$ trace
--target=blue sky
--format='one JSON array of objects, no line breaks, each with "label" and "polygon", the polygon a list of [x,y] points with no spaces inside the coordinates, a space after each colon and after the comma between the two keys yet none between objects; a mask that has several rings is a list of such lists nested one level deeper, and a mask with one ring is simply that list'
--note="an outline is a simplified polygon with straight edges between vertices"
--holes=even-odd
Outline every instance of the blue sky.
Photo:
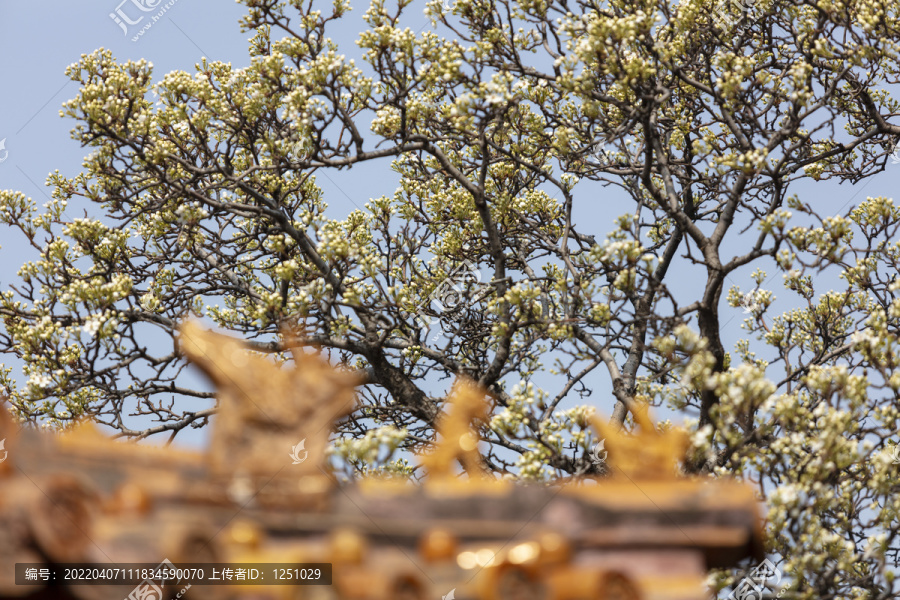
[{"label": "blue sky", "polygon": [[[154,64],[154,81],[173,69],[192,71],[202,57],[229,62],[238,67],[248,64],[247,41],[251,34],[241,32],[237,21],[246,13],[243,5],[223,0],[178,0],[134,42],[131,38],[170,2],[142,1],[159,6],[154,12],[142,13],[131,0],[106,0],[83,3],[59,0],[36,2],[0,0],[0,53],[3,57],[0,99],[0,141],[5,139],[6,155],[0,150],[0,189],[20,190],[41,205],[49,199],[50,190],[44,186],[47,175],[57,169],[67,177],[79,174],[86,151],[69,137],[74,121],[59,117],[60,104],[76,96],[77,86],[64,75],[66,66],[100,47],[110,49],[119,61],[146,59]],[[393,193],[396,177],[385,162],[338,173],[321,173],[318,181],[324,190],[330,217],[341,218],[373,197]],[[868,195],[892,196],[900,183],[900,165],[888,165],[888,171],[855,186],[807,182],[794,188],[801,198],[812,202],[825,215],[841,213]],[[626,211],[610,210],[606,202],[611,192],[587,185],[580,186],[575,216],[580,226],[601,239],[618,213]],[[29,247],[11,230],[0,228],[0,289],[14,282],[17,269],[32,256]],[[340,30],[332,30],[331,36],[348,56],[359,56],[354,41],[363,25],[360,18],[366,7],[354,2],[355,9]],[[727,350],[740,338],[741,311],[722,315]],[[686,273],[678,276],[675,292],[694,292],[696,280]],[[409,25],[415,29],[429,26],[421,8],[411,7]],[[753,286],[748,276],[755,266],[742,273],[732,275],[731,282],[749,291]],[[190,429],[177,438],[181,443],[202,444],[205,435]],[[608,380],[593,382],[598,391],[608,390]],[[0,361],[19,369],[20,365],[9,357],[0,357]],[[613,408],[608,401],[597,405],[607,415]],[[135,22],[124,31],[111,14],[123,22]]]},{"label": "blue sky", "polygon": [[[0,54],[6,58],[2,62],[2,90],[0,94],[0,140],[5,140],[6,154],[0,150],[0,189],[22,191],[39,206],[50,199],[51,189],[44,186],[48,174],[56,170],[69,177],[78,174],[87,151],[69,136],[76,121],[58,116],[62,104],[76,95],[79,87],[65,76],[66,67],[97,48],[108,48],[119,61],[146,59],[154,65],[154,81],[159,81],[165,73],[175,70],[192,71],[202,57],[232,63],[236,68],[248,65],[247,41],[251,34],[240,30],[238,20],[247,12],[241,4],[219,0],[178,0],[134,42],[133,37],[171,1],[143,0],[156,9],[144,15],[130,0],[115,0],[85,3],[55,0],[38,3],[0,0]],[[344,218],[352,209],[361,208],[371,197],[392,193],[396,179],[386,163],[362,166],[350,178],[346,172],[322,174],[319,178],[333,218]],[[0,288],[7,289],[23,262],[36,256],[23,237],[3,225],[0,229]],[[357,49],[352,43],[361,27],[362,9],[356,9],[348,21],[355,25],[334,32],[332,37],[350,54]],[[206,432],[188,429],[178,436],[176,443],[203,444]],[[14,367],[14,375],[22,365],[10,356],[1,356],[0,362]],[[127,34],[110,15],[115,14],[128,28]],[[79,217],[78,209],[67,211]],[[428,20],[422,15],[422,26]]]}]

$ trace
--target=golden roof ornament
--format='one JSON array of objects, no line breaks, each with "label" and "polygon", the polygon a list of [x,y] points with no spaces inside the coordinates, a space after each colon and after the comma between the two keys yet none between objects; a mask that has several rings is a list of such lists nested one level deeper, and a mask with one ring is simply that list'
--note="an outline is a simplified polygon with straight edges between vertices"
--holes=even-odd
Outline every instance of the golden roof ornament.
[{"label": "golden roof ornament", "polygon": [[[466,379],[456,382],[447,400],[446,413],[437,421],[436,448],[422,459],[428,475],[423,485],[392,485],[372,480],[339,486],[326,472],[325,449],[335,420],[353,409],[357,377],[334,368],[319,356],[293,351],[294,364],[278,365],[246,344],[192,322],[182,325],[179,347],[215,383],[219,404],[210,447],[201,453],[115,442],[87,425],[59,436],[21,429],[0,413],[0,440],[6,439],[0,523],[23,523],[0,552],[0,600],[22,595],[13,573],[15,563],[93,562],[103,566],[111,555],[124,562],[255,562],[333,562],[333,588],[302,588],[351,600],[456,597],[460,600],[494,600],[523,597],[538,589],[543,599],[700,600],[709,596],[702,586],[709,568],[732,566],[747,556],[763,559],[761,520],[755,490],[739,482],[676,477],[676,466],[688,443],[682,431],[657,431],[642,404],[633,413],[640,430],[629,435],[594,418],[593,424],[604,441],[612,474],[595,485],[523,485],[494,479],[485,471],[477,434],[490,412],[486,393]],[[279,597],[288,588],[247,583],[227,590],[237,600]],[[296,346],[285,331],[288,346]]]},{"label": "golden roof ornament", "polygon": [[461,378],[455,384],[447,400],[449,410],[438,422],[436,429],[439,440],[434,451],[421,457],[431,483],[458,479],[453,467],[458,463],[472,480],[486,479],[485,472],[478,446],[480,439],[477,426],[473,427],[473,422],[483,421],[487,418],[488,410],[484,392],[471,381]]},{"label": "golden roof ornament", "polygon": [[630,479],[646,479],[665,480],[678,478],[678,463],[683,459],[688,446],[688,436],[683,430],[674,428],[661,432],[657,430],[649,414],[649,410],[646,404],[638,403],[631,407],[634,421],[640,428],[640,433],[628,433],[615,426],[608,425],[599,417],[593,416],[591,420],[593,427],[601,439],[608,454],[607,463],[610,467],[611,477],[626,477]]},{"label": "golden roof ornament", "polygon": [[361,380],[352,374],[339,371],[318,356],[292,349],[293,365],[279,365],[251,350],[248,345],[232,337],[205,329],[199,323],[187,321],[180,327],[179,346],[189,360],[211,379],[217,390],[219,408],[212,434],[209,454],[213,471],[222,474],[274,475],[289,465],[291,477],[319,476],[334,421],[352,412],[356,401],[355,388]]}]

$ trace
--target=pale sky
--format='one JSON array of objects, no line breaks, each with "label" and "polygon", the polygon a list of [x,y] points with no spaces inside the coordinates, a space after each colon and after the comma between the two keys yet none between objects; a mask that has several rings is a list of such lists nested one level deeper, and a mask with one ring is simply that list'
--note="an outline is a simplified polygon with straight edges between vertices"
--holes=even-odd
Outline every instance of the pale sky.
[{"label": "pale sky", "polygon": [[[247,49],[250,32],[241,32],[238,21],[247,12],[242,5],[226,0],[178,0],[135,41],[131,40],[151,18],[139,19],[143,13],[129,0],[116,0],[82,3],[60,0],[35,2],[0,0],[0,82],[0,140],[5,139],[6,153],[0,151],[0,188],[24,192],[40,206],[50,199],[51,190],[44,185],[47,175],[56,170],[69,177],[77,175],[88,152],[69,136],[76,121],[58,116],[62,104],[76,96],[79,87],[65,76],[66,67],[100,47],[109,49],[120,62],[144,58],[154,65],[154,83],[174,69],[192,72],[202,57],[232,63],[236,68],[250,64]],[[396,179],[386,163],[355,169],[353,178],[347,173],[321,173],[318,182],[324,190],[330,216],[343,219],[352,209],[361,208],[372,197],[392,193]],[[0,225],[0,289],[8,289],[23,262],[36,257],[25,239],[15,230]],[[351,53],[359,49],[351,43],[360,29],[362,10],[354,10],[347,31],[337,30],[331,36]],[[190,428],[177,435],[176,443],[201,443],[206,436]],[[0,362],[12,367],[22,385],[21,363],[11,356],[0,356]],[[111,16],[118,12],[137,24],[128,26],[128,36]],[[142,0],[158,8],[148,14],[155,15],[170,1]],[[74,218],[82,215],[70,207],[67,212]],[[422,26],[428,20],[422,15]],[[98,210],[90,216],[101,216]]]}]

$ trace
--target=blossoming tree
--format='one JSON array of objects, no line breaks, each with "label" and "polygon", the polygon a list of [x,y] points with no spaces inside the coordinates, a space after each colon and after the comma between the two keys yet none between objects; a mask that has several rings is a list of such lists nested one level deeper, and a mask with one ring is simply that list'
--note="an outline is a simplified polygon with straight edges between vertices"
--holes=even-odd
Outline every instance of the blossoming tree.
[{"label": "blossoming tree", "polygon": [[[284,360],[289,345],[324,348],[340,364],[365,374],[361,406],[340,428],[334,451],[357,470],[419,476],[396,452],[429,445],[442,404],[443,378],[466,375],[488,389],[494,412],[482,427],[484,468],[497,475],[545,481],[604,474],[592,456],[588,417],[594,406],[627,429],[636,403],[647,403],[685,416],[694,440],[684,471],[711,476],[730,473],[756,483],[769,507],[770,551],[787,577],[786,598],[894,598],[900,534],[897,452],[900,210],[890,198],[868,198],[833,216],[791,189],[799,179],[858,182],[884,170],[900,132],[897,102],[889,92],[898,79],[899,5],[865,0],[798,2],[764,0],[743,14],[711,0],[593,2],[474,0],[427,4],[435,27],[418,34],[400,25],[414,7],[373,0],[358,41],[365,65],[347,59],[328,37],[350,8],[340,0],[324,12],[301,0],[245,0],[252,61],[246,69],[204,60],[192,73],[171,72],[155,83],[147,61],[118,63],[107,50],[84,56],[67,71],[81,89],[62,112],[79,123],[73,133],[92,152],[75,178],[52,173],[53,200],[41,210],[20,192],[0,191],[0,221],[22,232],[41,257],[21,267],[20,281],[0,296],[0,348],[24,361],[27,384],[0,372],[19,420],[61,427],[84,414],[137,438],[205,424],[213,409],[191,410],[210,394],[184,383],[184,359],[165,342],[182,318],[194,313],[252,341],[256,350]],[[401,185],[340,221],[328,217],[315,175],[388,158]],[[723,319],[742,314],[746,335],[733,349],[722,340]],[[64,213],[72,200],[91,202],[98,211],[73,220]],[[754,268],[755,289],[741,291],[728,277]],[[591,216],[615,209],[623,213],[610,232]],[[741,573],[718,573],[709,580],[718,589],[735,584]],[[129,411],[158,419],[152,428],[129,426]]]}]

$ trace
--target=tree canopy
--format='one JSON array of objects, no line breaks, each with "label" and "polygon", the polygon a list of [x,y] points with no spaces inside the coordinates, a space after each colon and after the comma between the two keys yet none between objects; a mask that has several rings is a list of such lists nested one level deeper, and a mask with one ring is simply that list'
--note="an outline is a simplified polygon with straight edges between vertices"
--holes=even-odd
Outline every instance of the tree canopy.
[{"label": "tree canopy", "polygon": [[[0,297],[0,349],[24,361],[26,384],[0,370],[17,419],[60,427],[84,415],[138,438],[206,424],[213,410],[190,408],[212,394],[184,384],[185,361],[169,342],[180,320],[193,313],[251,341],[255,350],[285,361],[291,345],[326,349],[339,364],[364,374],[360,408],[339,426],[334,449],[358,471],[419,476],[397,453],[430,444],[448,379],[465,374],[488,391],[494,410],[482,427],[484,468],[496,476],[551,482],[605,473],[591,458],[590,414],[595,408],[629,429],[631,408],[646,404],[679,414],[693,435],[686,473],[739,476],[755,483],[768,506],[769,548],[791,585],[784,598],[890,598],[898,594],[893,577],[900,549],[900,497],[897,493],[900,319],[900,210],[890,198],[869,197],[832,216],[795,188],[801,180],[855,183],[885,171],[900,133],[894,89],[900,69],[900,5],[873,0],[763,1],[741,14],[728,1],[461,0],[427,3],[434,27],[418,33],[400,24],[422,5],[372,1],[357,42],[363,56],[358,66],[328,37],[346,21],[347,1],[244,0],[251,61],[245,69],[204,59],[193,73],[171,72],[154,83],[152,65],[143,60],[119,62],[105,49],[84,56],[66,72],[81,88],[61,113],[77,122],[72,135],[91,151],[77,177],[50,174],[53,199],[41,209],[21,192],[0,191],[0,221],[22,232],[40,255]],[[393,195],[374,198],[343,220],[330,218],[316,176],[380,159],[401,181]],[[745,339],[726,349],[722,321],[737,314],[744,320]],[[96,209],[72,220],[64,211],[74,201],[89,201]],[[156,417],[151,429],[129,426],[129,411]],[[739,289],[728,276],[753,270],[754,289]],[[734,584],[740,574],[718,572],[709,581],[716,588]]]}]

